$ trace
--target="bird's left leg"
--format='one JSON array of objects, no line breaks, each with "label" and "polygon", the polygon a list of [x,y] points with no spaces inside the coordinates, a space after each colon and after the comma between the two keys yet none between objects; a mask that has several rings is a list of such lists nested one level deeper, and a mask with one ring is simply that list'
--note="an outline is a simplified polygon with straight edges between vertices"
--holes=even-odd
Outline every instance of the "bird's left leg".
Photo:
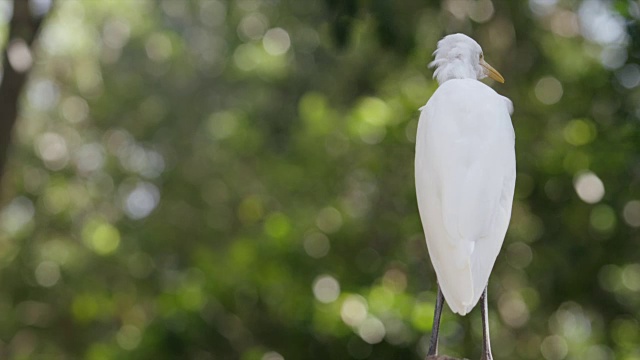
[{"label": "bird's left leg", "polygon": [[444,304],[444,296],[438,284],[436,303],[434,314],[434,318],[433,323],[429,349],[427,354],[427,358],[437,355],[438,342],[440,322],[442,312]]},{"label": "bird's left leg", "polygon": [[483,338],[482,355],[481,360],[493,360],[491,350],[489,329],[488,312],[487,288],[486,286],[481,298],[481,314],[482,318]]}]

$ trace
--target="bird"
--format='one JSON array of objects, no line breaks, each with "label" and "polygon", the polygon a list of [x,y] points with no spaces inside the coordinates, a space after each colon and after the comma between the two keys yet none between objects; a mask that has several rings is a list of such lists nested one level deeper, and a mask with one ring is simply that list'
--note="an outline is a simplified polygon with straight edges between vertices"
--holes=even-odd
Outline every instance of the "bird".
[{"label": "bird", "polygon": [[465,34],[450,34],[438,41],[430,68],[435,68],[433,76],[440,85],[421,109],[416,138],[415,169],[416,198],[430,258],[436,274],[438,285],[433,327],[427,357],[437,355],[440,320],[445,299],[452,312],[465,316],[480,302],[483,333],[482,360],[492,360],[488,320],[487,287],[490,274],[503,243],[510,221],[516,177],[515,134],[511,119],[513,104],[509,99],[501,95],[480,80],[487,77],[504,84],[503,76],[485,61],[482,47],[474,40]]}]

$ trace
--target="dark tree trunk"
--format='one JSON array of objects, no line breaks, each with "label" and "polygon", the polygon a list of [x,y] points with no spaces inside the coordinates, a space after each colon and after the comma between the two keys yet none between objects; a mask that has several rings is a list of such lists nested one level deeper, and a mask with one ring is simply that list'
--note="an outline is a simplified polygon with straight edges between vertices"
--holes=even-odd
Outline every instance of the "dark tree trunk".
[{"label": "dark tree trunk", "polygon": [[0,85],[0,179],[4,174],[5,167],[11,140],[11,135],[17,119],[19,100],[21,93],[33,64],[33,44],[39,32],[46,14],[41,16],[33,16],[29,0],[13,0],[13,14],[9,24],[9,34],[6,47],[4,50],[2,64],[3,73]]}]

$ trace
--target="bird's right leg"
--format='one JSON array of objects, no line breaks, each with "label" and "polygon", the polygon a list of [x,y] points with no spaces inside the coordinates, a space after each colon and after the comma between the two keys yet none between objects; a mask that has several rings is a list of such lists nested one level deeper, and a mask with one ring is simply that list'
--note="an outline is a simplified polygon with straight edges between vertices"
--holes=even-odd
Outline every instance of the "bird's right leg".
[{"label": "bird's right leg", "polygon": [[442,312],[444,303],[444,297],[440,288],[438,284],[436,303],[434,314],[434,318],[429,348],[427,355],[427,357],[437,355],[438,341],[440,322]]},{"label": "bird's right leg", "polygon": [[483,344],[482,348],[483,354],[480,360],[493,360],[491,349],[490,341],[489,326],[488,311],[487,288],[486,286],[480,300],[481,304],[482,327],[483,329]]}]

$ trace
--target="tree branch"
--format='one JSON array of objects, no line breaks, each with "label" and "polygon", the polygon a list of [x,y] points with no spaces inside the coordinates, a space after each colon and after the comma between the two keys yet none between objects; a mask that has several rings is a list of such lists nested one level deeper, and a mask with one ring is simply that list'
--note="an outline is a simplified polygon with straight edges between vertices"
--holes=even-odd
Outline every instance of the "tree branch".
[{"label": "tree branch", "polygon": [[32,46],[41,28],[42,23],[50,10],[42,16],[38,17],[32,14],[29,0],[13,0],[13,14],[9,24],[9,35],[6,47],[3,54],[2,67],[2,80],[0,84],[0,177],[4,176],[4,169],[7,161],[8,151],[11,141],[11,135],[17,119],[19,100],[21,93],[33,64]]},{"label": "tree branch", "polygon": [[438,355],[434,356],[429,356],[424,360],[468,360],[466,359],[461,359],[455,358],[445,355]]}]

